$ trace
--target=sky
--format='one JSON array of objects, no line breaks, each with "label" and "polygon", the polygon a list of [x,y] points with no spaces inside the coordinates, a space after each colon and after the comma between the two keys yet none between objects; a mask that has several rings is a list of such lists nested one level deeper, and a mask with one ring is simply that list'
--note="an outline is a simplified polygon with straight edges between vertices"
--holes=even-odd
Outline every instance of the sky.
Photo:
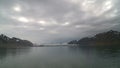
[{"label": "sky", "polygon": [[64,43],[75,39],[79,39],[86,36],[91,36],[97,33],[98,33],[110,30],[115,30],[120,31],[120,0],[0,0],[0,34],[4,34],[10,37],[18,37],[18,38],[30,40],[31,42],[39,44],[52,43]]}]

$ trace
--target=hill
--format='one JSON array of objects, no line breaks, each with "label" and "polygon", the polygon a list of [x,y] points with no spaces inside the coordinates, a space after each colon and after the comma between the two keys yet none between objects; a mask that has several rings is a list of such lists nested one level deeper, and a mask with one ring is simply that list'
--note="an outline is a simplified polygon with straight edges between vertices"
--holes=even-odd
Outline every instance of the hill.
[{"label": "hill", "polygon": [[120,32],[112,30],[109,31],[97,34],[95,36],[91,37],[85,37],[79,40],[74,40],[67,43],[70,44],[75,44],[84,45],[97,46],[102,46],[107,45],[105,46],[110,45],[108,46],[113,45],[120,45]]},{"label": "hill", "polygon": [[28,47],[33,46],[33,43],[27,40],[24,40],[14,37],[11,38],[3,34],[1,34],[0,37],[0,48],[15,48],[24,47]]}]

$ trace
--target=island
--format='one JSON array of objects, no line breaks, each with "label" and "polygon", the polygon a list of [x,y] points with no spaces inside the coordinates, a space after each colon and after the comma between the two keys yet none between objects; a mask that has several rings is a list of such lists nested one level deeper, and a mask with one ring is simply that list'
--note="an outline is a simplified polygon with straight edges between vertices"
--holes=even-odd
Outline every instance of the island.
[{"label": "island", "polygon": [[14,37],[11,38],[3,34],[1,34],[0,37],[0,48],[15,48],[28,47],[32,47],[33,45],[33,43],[27,40],[24,40]]},{"label": "island", "polygon": [[92,37],[85,37],[79,40],[73,40],[67,43],[70,44],[76,44],[80,46],[120,46],[120,32],[112,30],[109,31],[101,33],[99,33],[95,35]]}]

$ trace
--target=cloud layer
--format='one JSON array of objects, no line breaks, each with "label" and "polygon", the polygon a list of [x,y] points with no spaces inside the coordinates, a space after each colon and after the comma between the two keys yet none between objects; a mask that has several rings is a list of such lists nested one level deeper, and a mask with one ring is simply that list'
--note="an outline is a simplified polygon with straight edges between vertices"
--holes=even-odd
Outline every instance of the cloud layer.
[{"label": "cloud layer", "polygon": [[33,42],[41,44],[44,43],[53,43],[64,42],[75,39],[78,39],[82,37],[92,35],[92,34],[108,30],[112,29],[116,30],[120,30],[120,6],[119,4],[120,2],[119,0],[0,0],[0,32],[8,35],[9,36],[14,36],[29,40]]}]

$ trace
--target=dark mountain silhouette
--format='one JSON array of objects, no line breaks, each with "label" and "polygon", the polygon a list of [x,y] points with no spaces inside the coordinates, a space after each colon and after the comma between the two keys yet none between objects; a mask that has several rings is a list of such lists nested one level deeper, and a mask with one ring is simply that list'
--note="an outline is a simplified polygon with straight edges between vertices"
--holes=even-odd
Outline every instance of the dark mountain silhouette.
[{"label": "dark mountain silhouette", "polygon": [[111,30],[110,31],[97,34],[93,37],[85,37],[79,40],[74,40],[67,43],[70,44],[74,44],[87,45],[92,45],[90,46],[94,45],[93,46],[95,45],[100,46],[104,45],[102,46],[107,45],[120,45],[120,32]]},{"label": "dark mountain silhouette", "polygon": [[33,46],[33,43],[27,40],[24,40],[14,37],[11,38],[6,36],[7,35],[1,34],[0,37],[0,47],[5,48],[14,48],[18,47],[16,48],[23,47]]}]

